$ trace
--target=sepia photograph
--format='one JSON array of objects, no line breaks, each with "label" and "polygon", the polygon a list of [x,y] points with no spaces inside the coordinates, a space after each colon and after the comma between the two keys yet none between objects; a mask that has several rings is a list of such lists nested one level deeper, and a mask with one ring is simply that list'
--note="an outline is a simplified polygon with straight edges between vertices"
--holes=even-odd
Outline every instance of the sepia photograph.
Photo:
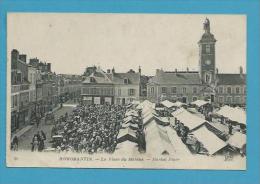
[{"label": "sepia photograph", "polygon": [[247,34],[247,15],[183,14],[146,14],[100,13],[7,13],[7,92],[6,139],[6,167],[51,167],[74,168],[128,168],[151,169],[196,169],[231,170],[246,170],[247,120],[246,116],[247,98],[246,78]]}]

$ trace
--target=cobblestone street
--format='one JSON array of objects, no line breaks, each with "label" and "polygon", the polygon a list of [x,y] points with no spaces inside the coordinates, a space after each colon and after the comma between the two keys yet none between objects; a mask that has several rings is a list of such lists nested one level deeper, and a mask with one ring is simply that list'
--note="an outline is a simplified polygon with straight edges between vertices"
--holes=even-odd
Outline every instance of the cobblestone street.
[{"label": "cobblestone street", "polygon": [[[34,134],[38,133],[37,132],[42,130],[46,135],[45,147],[49,147],[50,145],[49,141],[51,140],[51,130],[53,126],[54,125],[46,125],[44,121],[44,118],[42,118],[38,128],[37,128],[35,124],[30,130],[26,132],[20,137],[19,138],[19,149],[26,150],[30,150],[31,148],[31,142]],[[67,112],[67,113],[71,113],[73,108],[72,106],[66,106],[66,104],[65,103],[62,109],[58,109],[54,114],[55,114],[55,118],[57,118],[63,115]]]}]

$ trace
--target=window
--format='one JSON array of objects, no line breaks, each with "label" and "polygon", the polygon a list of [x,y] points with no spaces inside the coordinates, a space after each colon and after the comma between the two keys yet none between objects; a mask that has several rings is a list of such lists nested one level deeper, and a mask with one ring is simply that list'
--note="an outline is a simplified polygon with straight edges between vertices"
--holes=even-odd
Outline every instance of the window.
[{"label": "window", "polygon": [[224,100],[223,96],[219,96],[218,101],[220,102],[218,103],[223,103],[224,102],[223,98]]},{"label": "window", "polygon": [[236,94],[239,94],[240,92],[240,88],[238,87],[236,87]]},{"label": "window", "polygon": [[95,82],[95,79],[92,77],[90,77],[90,82],[93,83]]},{"label": "window", "polygon": [[238,104],[240,103],[240,98],[241,97],[237,96],[235,98],[235,103]]},{"label": "window", "polygon": [[183,93],[186,93],[186,87],[183,87],[182,90]]},{"label": "window", "polygon": [[117,98],[116,101],[117,104],[120,104],[120,98]]},{"label": "window", "polygon": [[14,106],[17,106],[17,95],[15,95],[14,98]]},{"label": "window", "polygon": [[211,74],[207,74],[209,73],[205,74],[205,81],[206,83],[210,83],[211,81]]},{"label": "window", "polygon": [[126,77],[124,80],[124,84],[128,84],[128,79]]},{"label": "window", "polygon": [[206,53],[210,53],[210,45],[207,44],[206,47]]},{"label": "window", "polygon": [[223,92],[223,87],[219,87],[218,89],[219,89],[218,91],[221,95]]},{"label": "window", "polygon": [[197,99],[197,97],[195,95],[192,99],[192,101],[196,101]]},{"label": "window", "polygon": [[151,93],[153,96],[154,92],[154,87],[151,87]]},{"label": "window", "polygon": [[227,103],[232,103],[232,98],[233,97],[229,96],[227,98]]},{"label": "window", "polygon": [[166,87],[162,87],[162,93],[166,93],[167,90]]},{"label": "window", "polygon": [[232,93],[231,87],[227,87],[227,93],[230,94],[231,94],[231,91]]},{"label": "window", "polygon": [[196,94],[197,92],[197,87],[193,87],[193,93]]},{"label": "window", "polygon": [[135,94],[135,89],[129,89],[129,96],[134,96]]},{"label": "window", "polygon": [[118,89],[118,94],[120,97],[121,93],[121,89]]},{"label": "window", "polygon": [[171,89],[171,93],[175,93],[173,94],[177,93],[177,88],[176,87],[172,87]]}]

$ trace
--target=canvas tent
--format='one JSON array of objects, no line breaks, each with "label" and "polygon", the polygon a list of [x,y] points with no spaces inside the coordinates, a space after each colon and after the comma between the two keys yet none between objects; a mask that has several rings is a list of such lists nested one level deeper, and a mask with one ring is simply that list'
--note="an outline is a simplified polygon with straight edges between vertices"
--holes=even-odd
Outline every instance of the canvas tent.
[{"label": "canvas tent", "polygon": [[178,101],[177,101],[174,103],[173,102],[173,106],[176,107],[180,107],[186,104],[183,103]]},{"label": "canvas tent", "polygon": [[182,123],[184,124],[184,126],[188,127],[190,131],[191,131],[196,128],[197,128],[207,122],[206,120],[197,116],[193,114],[192,114],[186,110],[185,109],[176,114],[175,112],[174,117]]},{"label": "canvas tent", "polygon": [[123,119],[124,123],[129,123],[129,122],[133,123],[137,123],[137,119],[132,116],[127,116],[127,117]]},{"label": "canvas tent", "polygon": [[129,110],[131,111],[127,111],[125,115],[126,116],[132,116],[139,117],[138,112],[134,110]]},{"label": "canvas tent", "polygon": [[204,148],[207,150],[210,155],[214,155],[216,153],[220,150],[227,146],[227,143],[226,143],[219,138],[212,132],[205,127],[207,126],[203,126],[193,132],[193,134],[197,139],[200,143],[202,143]]},{"label": "canvas tent", "polygon": [[246,113],[243,109],[239,108],[234,108],[226,105],[222,107],[221,107],[219,111],[216,112],[216,114],[224,117],[230,120],[241,124],[246,125]]},{"label": "canvas tent", "polygon": [[154,114],[152,113],[147,113],[149,114],[145,114],[147,115],[143,117],[143,125],[145,126],[151,122],[154,118]]},{"label": "canvas tent", "polygon": [[128,127],[129,128],[122,129],[121,128],[117,137],[117,142],[120,143],[128,140],[132,142],[137,142],[137,137],[135,131]]},{"label": "canvas tent", "polygon": [[117,144],[114,154],[127,155],[135,155],[139,153],[138,151],[138,147],[137,143],[132,142],[127,140],[127,141],[120,143]]},{"label": "canvas tent", "polygon": [[153,108],[154,104],[151,102],[147,100],[146,100],[142,102],[135,108],[140,109],[142,109],[146,107],[148,107]]},{"label": "canvas tent", "polygon": [[122,126],[122,128],[130,128],[134,130],[137,130],[138,129],[138,125],[137,124],[127,123],[123,123]]},{"label": "canvas tent", "polygon": [[197,100],[193,102],[190,104],[197,105],[195,106],[199,107],[203,106],[209,103],[208,101],[201,100]]},{"label": "canvas tent", "polygon": [[183,108],[179,108],[181,109],[178,109],[170,114],[172,114],[172,116],[175,116],[187,110]]},{"label": "canvas tent", "polygon": [[227,142],[232,146],[237,148],[242,149],[244,145],[245,147],[246,143],[246,135],[239,132],[235,132],[232,136],[231,135]]},{"label": "canvas tent", "polygon": [[172,145],[167,133],[166,128],[165,130],[163,126],[157,125],[156,121],[152,121],[147,127],[145,130],[146,148],[146,153],[153,155],[173,155],[175,152],[173,145]]},{"label": "canvas tent", "polygon": [[174,103],[171,102],[167,100],[162,101],[161,103],[164,107],[169,108],[173,107]]}]

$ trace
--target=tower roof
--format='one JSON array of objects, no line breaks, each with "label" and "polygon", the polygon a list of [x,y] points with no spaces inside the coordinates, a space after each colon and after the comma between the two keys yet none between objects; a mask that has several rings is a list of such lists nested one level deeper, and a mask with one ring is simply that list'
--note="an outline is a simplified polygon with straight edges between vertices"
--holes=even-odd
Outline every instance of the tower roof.
[{"label": "tower roof", "polygon": [[213,34],[211,34],[210,29],[210,22],[208,18],[206,18],[203,24],[203,28],[205,32],[204,33],[201,38],[199,42],[200,43],[216,42],[216,39],[215,39]]}]

